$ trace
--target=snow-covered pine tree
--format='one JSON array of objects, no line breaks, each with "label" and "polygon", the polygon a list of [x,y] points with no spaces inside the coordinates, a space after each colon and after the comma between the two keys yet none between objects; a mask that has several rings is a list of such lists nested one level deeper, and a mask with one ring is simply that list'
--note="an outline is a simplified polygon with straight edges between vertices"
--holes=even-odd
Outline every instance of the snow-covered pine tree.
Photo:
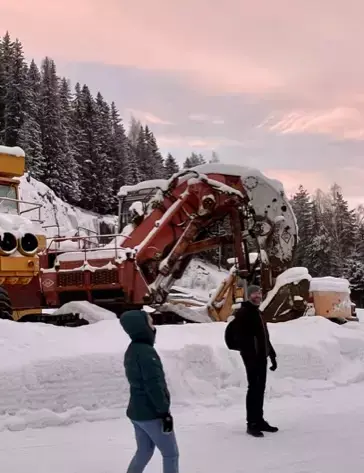
[{"label": "snow-covered pine tree", "polygon": [[149,161],[150,157],[146,140],[144,128],[140,126],[138,139],[137,144],[135,149],[136,163],[142,180],[146,180],[153,179],[150,174],[151,170]]},{"label": "snow-covered pine tree", "polygon": [[150,130],[148,126],[146,126],[144,131],[145,135],[146,147],[148,158],[147,165],[148,163],[148,173],[149,179],[161,179],[165,178],[165,174],[164,161],[157,144],[154,134]]},{"label": "snow-covered pine tree", "polygon": [[[70,106],[70,125],[69,129],[70,135],[70,140],[78,169],[78,178],[80,191],[82,194],[83,184],[83,175],[88,172],[87,170],[88,166],[85,162],[89,153],[89,148],[85,124],[85,106],[81,87],[80,83],[76,83],[73,97]],[[81,204],[82,199],[80,201]]]},{"label": "snow-covered pine tree", "polygon": [[8,31],[0,41],[0,142],[3,143],[5,142],[5,118],[6,98],[8,87],[10,80],[11,68],[12,52],[12,48],[13,44],[11,40]]},{"label": "snow-covered pine tree", "polygon": [[40,101],[40,122],[42,138],[43,155],[46,163],[44,182],[62,199],[66,199],[69,194],[71,183],[67,181],[68,171],[68,162],[67,147],[65,141],[65,136],[63,130],[61,116],[61,107],[59,91],[59,80],[57,76],[55,62],[49,58],[45,58],[42,63],[41,74]]},{"label": "snow-covered pine tree", "polygon": [[0,142],[4,131],[4,112],[5,102],[4,98],[5,88],[5,62],[3,48],[3,40],[4,39],[0,38]]},{"label": "snow-covered pine tree", "polygon": [[74,204],[78,204],[80,200],[79,169],[77,160],[76,151],[73,146],[72,125],[72,112],[71,105],[72,97],[68,80],[64,77],[60,83],[59,92],[60,114],[60,121],[62,137],[63,151],[62,159],[65,164],[64,174],[64,196],[67,201]]},{"label": "snow-covered pine tree", "polygon": [[97,155],[95,156],[97,160],[96,165],[97,176],[99,187],[99,199],[97,207],[98,211],[103,212],[109,212],[114,207],[116,197],[114,194],[114,188],[113,184],[114,178],[114,170],[112,166],[112,132],[111,111],[109,106],[99,91],[96,98],[94,130],[96,139],[95,144]]},{"label": "snow-covered pine tree", "polygon": [[186,169],[190,168],[203,164],[207,163],[201,153],[197,155],[197,154],[193,152],[191,155],[192,156],[187,157],[184,163],[183,167]]},{"label": "snow-covered pine tree", "polygon": [[354,253],[351,258],[346,261],[344,267],[344,277],[348,279],[351,286],[352,291],[355,291],[364,293],[364,264],[363,260],[361,260],[359,255]]},{"label": "snow-covered pine tree", "polygon": [[76,89],[76,97],[72,105],[73,111],[73,120],[80,131],[81,141],[77,148],[77,153],[80,170],[80,186],[81,192],[80,205],[87,210],[104,213],[109,211],[112,206],[113,193],[112,178],[112,171],[110,167],[109,153],[111,152],[111,126],[110,109],[108,105],[104,100],[101,94],[98,94],[95,101],[88,87],[85,84],[80,91],[80,85]]},{"label": "snow-covered pine tree", "polygon": [[24,117],[23,124],[19,131],[18,144],[24,149],[26,156],[26,168],[30,175],[36,179],[41,181],[45,178],[46,166],[42,148],[42,139],[40,123],[40,88],[41,78],[39,70],[33,59],[32,59],[26,78],[24,90],[25,92]]},{"label": "snow-covered pine tree", "polygon": [[311,260],[308,249],[310,244],[312,243],[313,231],[313,205],[308,192],[301,184],[297,193],[293,197],[291,204],[296,217],[299,231],[299,240],[296,251],[294,263],[295,265],[309,268],[310,266]]},{"label": "snow-covered pine tree", "polygon": [[136,150],[138,143],[139,139],[140,131],[142,127],[141,122],[138,120],[133,116],[131,118],[129,127],[128,138],[130,142],[132,147]]},{"label": "snow-covered pine tree", "polygon": [[134,148],[134,147],[128,138],[127,143],[128,149],[127,154],[127,158],[125,162],[124,181],[124,185],[134,185],[142,181],[143,179],[137,163],[137,159]]},{"label": "snow-covered pine tree", "polygon": [[14,43],[11,46],[11,60],[9,73],[8,77],[9,81],[6,85],[5,98],[4,121],[4,143],[9,146],[16,146],[18,143],[18,139],[19,131],[23,123],[24,116],[25,94],[26,93],[25,84],[27,73],[27,66],[24,57],[22,44],[16,39]]},{"label": "snow-covered pine tree", "polygon": [[6,33],[1,43],[0,61],[1,65],[0,68],[0,141],[8,146],[14,146],[18,144],[18,134],[23,122],[23,116],[25,96],[25,83],[27,71],[27,65],[24,58],[23,49],[21,43],[17,40],[13,43],[8,32]]},{"label": "snow-covered pine tree", "polygon": [[97,195],[94,191],[93,186],[96,179],[96,174],[95,165],[96,167],[94,125],[95,115],[95,105],[94,100],[89,89],[86,85],[81,86],[78,82],[75,88],[75,96],[72,105],[72,121],[74,130],[73,137],[73,142],[77,160],[80,171],[79,182],[81,194],[80,199],[80,206],[88,210],[94,209],[97,205]]},{"label": "snow-covered pine tree", "polygon": [[314,197],[312,203],[312,242],[306,247],[307,256],[304,256],[311,262],[308,266],[309,273],[314,277],[328,276],[331,275],[334,268],[333,247],[333,242],[332,237],[327,227],[327,221],[330,216],[327,209],[323,204],[322,197],[322,192],[318,191]]},{"label": "snow-covered pine tree", "polygon": [[212,151],[211,157],[209,161],[209,163],[219,163],[220,161],[218,154],[214,151]]},{"label": "snow-covered pine tree", "polygon": [[129,155],[130,146],[118,111],[114,102],[112,102],[111,107],[111,157],[110,155],[111,163],[111,167],[113,170],[113,183],[114,205],[117,205],[117,194],[121,186],[125,185],[126,164],[131,158]]},{"label": "snow-covered pine tree", "polygon": [[362,204],[357,207],[355,211],[356,225],[356,246],[355,251],[357,254],[359,259],[364,262],[364,205]]},{"label": "snow-covered pine tree", "polygon": [[352,255],[355,249],[356,237],[356,219],[354,211],[349,210],[348,203],[344,198],[340,187],[336,184],[334,184],[331,189],[330,197],[331,205],[331,209],[328,209],[327,214],[331,214],[331,218],[328,225],[331,232],[333,243],[333,255],[335,263],[334,271],[333,275],[340,277],[343,273],[346,260]]},{"label": "snow-covered pine tree", "polygon": [[170,152],[167,156],[167,157],[164,164],[165,168],[165,176],[167,179],[171,177],[174,174],[178,172],[179,172],[179,167],[174,157],[173,157]]}]

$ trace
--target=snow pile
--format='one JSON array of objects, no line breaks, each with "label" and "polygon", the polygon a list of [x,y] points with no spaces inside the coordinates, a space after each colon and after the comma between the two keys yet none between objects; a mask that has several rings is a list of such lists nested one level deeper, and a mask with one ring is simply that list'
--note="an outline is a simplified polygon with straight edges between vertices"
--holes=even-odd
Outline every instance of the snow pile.
[{"label": "snow pile", "polygon": [[[129,388],[124,375],[123,356],[129,341],[117,320],[108,320],[78,328],[63,328],[39,324],[17,324],[2,319],[0,323],[0,429],[22,430],[27,427],[40,427],[70,423],[75,421],[114,418],[124,415],[129,393]],[[312,317],[270,326],[271,338],[278,354],[279,369],[274,373],[269,372],[267,396],[272,397],[311,395],[312,391],[332,388],[364,381],[364,325],[357,323],[350,323],[340,327],[320,317]],[[224,344],[225,323],[196,324],[158,327],[157,348],[163,360],[173,400],[174,406],[225,406],[242,402],[246,386],[245,373],[239,354],[227,350]]]},{"label": "snow pile", "polygon": [[20,215],[12,214],[0,213],[0,237],[2,237],[4,233],[8,232],[13,234],[17,239],[22,238],[26,233],[41,234],[43,233],[41,225],[26,218]]},{"label": "snow pile", "polygon": [[29,211],[23,214],[27,219],[39,220],[39,210],[34,206],[41,205],[41,218],[44,223],[42,225],[46,227],[45,232],[49,237],[54,237],[58,235],[58,226],[59,232],[62,236],[73,236],[79,228],[83,229],[86,235],[91,232],[99,233],[99,228],[101,221],[112,227],[115,222],[115,217],[111,216],[100,217],[99,215],[71,206],[57,197],[49,187],[38,181],[26,175],[20,178],[20,198],[27,203],[21,204],[21,212]]},{"label": "snow pile", "polygon": [[0,146],[0,154],[18,157],[25,157],[25,154],[22,148],[18,147],[9,147],[1,145]]},{"label": "snow pile", "polygon": [[313,278],[310,283],[310,292],[334,292],[350,294],[350,285],[348,280],[341,278],[337,278],[328,276],[328,277],[317,278]]},{"label": "snow pile", "polygon": [[73,301],[63,305],[63,306],[53,312],[53,315],[60,315],[72,313],[81,315],[79,317],[87,320],[91,324],[99,322],[105,320],[116,320],[116,314],[107,310],[90,303],[87,301]]}]

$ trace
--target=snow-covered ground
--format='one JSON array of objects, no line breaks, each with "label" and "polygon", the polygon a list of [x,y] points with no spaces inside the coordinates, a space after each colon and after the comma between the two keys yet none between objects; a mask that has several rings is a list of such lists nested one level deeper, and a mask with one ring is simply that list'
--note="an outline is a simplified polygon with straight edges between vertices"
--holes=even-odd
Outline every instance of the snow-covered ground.
[{"label": "snow-covered ground", "polygon": [[[216,323],[159,327],[156,346],[163,360],[173,401],[173,408],[181,454],[181,472],[278,473],[338,473],[347,469],[354,473],[360,473],[364,467],[363,435],[364,419],[360,414],[364,409],[364,311],[358,310],[361,321],[339,326],[321,317],[309,317],[270,326],[271,338],[278,354],[278,370],[273,373],[269,371],[266,408],[267,419],[281,428],[279,433],[258,440],[245,436],[245,372],[238,354],[228,351],[224,344],[225,323]],[[133,433],[125,415],[129,392],[123,369],[123,355],[129,341],[115,318],[108,313],[83,303],[81,309],[87,311],[90,320],[110,319],[76,329],[36,324],[19,324],[0,319],[0,448],[1,470],[5,473],[23,473],[30,470],[39,473],[123,473],[134,450]],[[43,205],[42,217],[47,225],[59,224],[63,233],[70,233],[81,226],[97,232],[99,217],[71,207],[55,197],[49,189],[35,181],[21,180],[22,199]],[[228,274],[198,260],[194,260],[175,287],[183,289],[196,298],[204,301]],[[161,471],[158,453],[146,473],[155,473]]]},{"label": "snow-covered ground", "polygon": [[[346,468],[359,473],[364,468],[364,455],[362,444],[364,395],[364,322],[338,326],[320,317],[309,317],[270,326],[271,337],[278,353],[279,368],[275,373],[269,372],[266,408],[267,418],[281,427],[280,433],[253,440],[245,435],[245,373],[239,356],[225,349],[223,339],[224,323],[159,327],[157,337],[157,348],[163,359],[173,399],[173,406],[181,452],[181,471],[206,472],[272,472],[329,473],[342,471]],[[79,328],[62,328],[37,324],[18,324],[0,320],[0,453],[2,472],[21,473],[29,470],[46,473],[113,473],[125,471],[134,447],[132,431],[125,415],[128,392],[122,362],[128,339],[115,319]],[[158,453],[147,471],[153,473],[161,471]]]},{"label": "snow-covered ground", "polygon": [[[304,398],[282,398],[270,400],[265,404],[268,419],[280,426],[280,433],[266,435],[264,439],[250,438],[245,433],[244,392],[241,393],[240,403],[226,408],[208,408],[193,406],[187,409],[173,409],[180,452],[180,473],[340,473],[344,472],[361,473],[364,467],[363,435],[364,429],[364,389],[362,384],[330,391],[322,391]],[[5,432],[0,435],[1,471],[8,473],[23,473],[27,472],[48,473],[124,473],[135,448],[132,427],[123,416],[121,419],[68,426],[18,432]],[[155,455],[145,473],[162,473],[160,454],[156,451]]]},{"label": "snow-covered ground", "polygon": [[[128,389],[123,370],[123,355],[128,343],[128,338],[120,327],[118,320],[108,320],[75,329],[36,324],[18,324],[0,319],[0,430],[21,430],[27,427],[42,427],[65,424],[85,420],[94,420],[118,418],[126,405],[128,398]],[[270,326],[271,336],[279,356],[279,370],[271,375],[267,393],[268,398],[295,397],[310,395],[316,391],[354,384],[364,380],[364,325],[356,323],[339,326],[320,317],[308,317],[294,321]],[[162,326],[158,328],[157,347],[163,359],[175,406],[184,407],[199,406],[220,408],[233,405],[241,400],[246,383],[239,356],[227,350],[223,338],[225,323],[174,326]]]}]

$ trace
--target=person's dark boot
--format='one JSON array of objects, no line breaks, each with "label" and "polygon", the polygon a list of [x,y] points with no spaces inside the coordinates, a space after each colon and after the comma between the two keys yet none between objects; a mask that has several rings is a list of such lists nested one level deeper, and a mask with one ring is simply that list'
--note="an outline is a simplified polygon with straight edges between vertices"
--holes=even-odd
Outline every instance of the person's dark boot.
[{"label": "person's dark boot", "polygon": [[264,437],[264,435],[257,423],[247,424],[247,433],[252,436],[255,437]]},{"label": "person's dark boot", "polygon": [[267,421],[263,420],[256,425],[258,425],[258,429],[263,432],[275,433],[279,431],[278,427],[271,426]]}]

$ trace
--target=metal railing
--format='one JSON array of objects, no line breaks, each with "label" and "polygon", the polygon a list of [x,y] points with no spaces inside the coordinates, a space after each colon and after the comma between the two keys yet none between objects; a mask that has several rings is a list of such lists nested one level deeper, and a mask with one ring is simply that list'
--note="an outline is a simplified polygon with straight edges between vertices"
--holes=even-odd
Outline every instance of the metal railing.
[{"label": "metal railing", "polygon": [[[0,197],[0,206],[1,206],[1,202],[4,201],[14,202],[18,205],[16,210],[19,215],[20,215],[33,211],[38,211],[38,217],[39,218],[35,219],[30,218],[31,221],[42,223],[41,216],[41,212],[42,204],[38,204],[20,199],[16,199],[7,197]],[[20,205],[23,204],[32,205],[31,209],[27,209],[22,211],[20,209]],[[0,214],[1,212],[1,207],[0,208]]]},{"label": "metal railing", "polygon": [[[101,246],[99,245],[91,248],[87,248],[86,245],[82,248],[81,248],[80,244],[82,240],[91,239],[95,238],[99,240],[100,234],[85,236],[63,237],[48,237],[46,241],[50,240],[46,250],[49,253],[57,253],[68,254],[83,253],[84,261],[87,261],[87,257],[89,254],[89,259],[92,259],[92,253],[102,251],[104,252],[109,251],[113,251],[113,257],[118,260],[119,256],[119,251],[126,251],[126,247],[118,246],[118,238],[131,238],[117,233],[113,234],[106,234],[101,236],[108,237],[112,237],[115,245],[109,246],[111,244]],[[78,248],[73,250],[63,249],[60,248],[60,244],[65,241],[69,241],[78,242]],[[51,248],[54,243],[58,244],[58,248]],[[101,259],[99,258],[93,258],[96,259]],[[109,257],[106,256],[105,259]]]},{"label": "metal railing", "polygon": [[[77,238],[83,238],[85,245],[89,245],[88,248],[96,248],[100,243],[100,237],[101,235],[97,232],[81,226],[77,227],[76,233],[72,236],[62,236],[60,230],[60,224],[54,224],[52,225],[48,225],[41,227],[45,230],[52,228],[57,228],[57,236],[47,237],[47,240],[53,239],[55,243],[58,243],[58,249],[60,249],[60,243],[69,240],[73,240],[73,241],[77,240],[79,244],[79,250],[83,250],[80,245],[81,240]],[[98,239],[96,243],[91,240],[91,236]],[[84,236],[80,236],[80,231],[83,231],[87,234]]]}]

